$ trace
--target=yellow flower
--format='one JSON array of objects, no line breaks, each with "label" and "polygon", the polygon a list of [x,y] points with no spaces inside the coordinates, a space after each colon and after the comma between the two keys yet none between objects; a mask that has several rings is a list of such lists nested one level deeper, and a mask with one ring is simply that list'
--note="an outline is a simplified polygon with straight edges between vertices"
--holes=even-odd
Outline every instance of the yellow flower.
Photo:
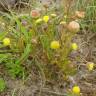
[{"label": "yellow flower", "polygon": [[3,41],[3,45],[5,46],[9,46],[10,44],[10,39],[8,38],[4,38]]},{"label": "yellow flower", "polygon": [[47,23],[49,20],[49,15],[48,17],[47,15],[43,17],[43,21]]},{"label": "yellow flower", "polygon": [[52,17],[56,17],[58,15],[54,14],[51,14]]},{"label": "yellow flower", "polygon": [[91,71],[94,69],[94,63],[90,62],[89,62],[87,66],[88,70]]},{"label": "yellow flower", "polygon": [[65,20],[67,17],[67,15],[64,15]]},{"label": "yellow flower", "polygon": [[60,23],[61,25],[65,25],[67,23],[65,21],[61,21]]},{"label": "yellow flower", "polygon": [[50,46],[52,50],[53,49],[57,49],[60,48],[60,44],[59,41],[52,41]]},{"label": "yellow flower", "polygon": [[5,25],[4,21],[3,23],[1,23],[2,26],[6,26]]},{"label": "yellow flower", "polygon": [[75,94],[80,94],[80,90],[79,86],[75,86],[72,88],[72,92]]},{"label": "yellow flower", "polygon": [[40,17],[39,19],[37,19],[35,23],[37,24],[42,22],[43,21]]},{"label": "yellow flower", "polygon": [[72,48],[73,50],[77,50],[78,49],[78,45],[76,43],[72,43]]}]

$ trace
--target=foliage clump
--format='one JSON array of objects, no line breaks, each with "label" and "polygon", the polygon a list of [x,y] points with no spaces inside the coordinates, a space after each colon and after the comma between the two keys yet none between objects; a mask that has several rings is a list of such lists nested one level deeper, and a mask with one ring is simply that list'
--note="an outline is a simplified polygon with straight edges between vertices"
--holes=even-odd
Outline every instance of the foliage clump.
[{"label": "foliage clump", "polygon": [[1,78],[0,79],[0,92],[3,92],[6,87],[5,81]]}]

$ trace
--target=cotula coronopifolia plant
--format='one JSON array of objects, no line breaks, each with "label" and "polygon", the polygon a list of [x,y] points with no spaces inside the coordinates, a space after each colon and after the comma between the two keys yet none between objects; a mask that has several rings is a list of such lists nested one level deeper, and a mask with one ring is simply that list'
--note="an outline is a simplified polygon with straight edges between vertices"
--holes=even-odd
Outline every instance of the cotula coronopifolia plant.
[{"label": "cotula coronopifolia plant", "polygon": [[[81,11],[76,11],[74,16],[71,16],[75,18],[73,20],[70,16],[64,15],[63,17],[59,17],[56,13],[55,17],[51,17],[53,16],[49,14],[50,15],[43,16],[43,17],[36,20],[36,26],[38,30],[39,39],[41,44],[43,48],[42,49],[43,51],[42,52],[40,55],[42,59],[43,57],[42,62],[45,64],[50,65],[51,63],[51,68],[48,70],[54,69],[54,65],[53,67],[54,64],[57,71],[58,70],[65,74],[65,75],[69,74],[73,74],[74,73],[76,68],[74,66],[71,62],[69,57],[69,53],[70,54],[72,50],[74,51],[78,50],[78,44],[77,46],[76,42],[71,43],[72,39],[76,34],[76,33],[80,31],[80,27],[79,20],[83,18],[84,18],[84,13],[83,15]],[[48,60],[43,60],[46,58]],[[55,72],[54,70],[53,74]],[[44,51],[44,54],[42,54],[43,53]],[[49,73],[51,72],[50,70]]]},{"label": "cotula coronopifolia plant", "polygon": [[[78,45],[74,42],[75,43],[71,43],[72,38],[73,38],[80,29],[80,24],[78,22],[74,21],[68,21],[70,22],[65,21],[61,21],[60,24],[60,33],[59,31],[60,35],[60,36],[58,40],[56,41],[52,41],[51,44],[51,49],[55,50],[54,55],[53,61],[55,61],[55,62],[62,72],[68,75],[69,74],[73,74],[75,72],[75,68],[73,64],[71,62],[69,57],[68,57],[72,50],[74,51],[78,50]],[[68,18],[67,16],[66,18]]]},{"label": "cotula coronopifolia plant", "polygon": [[[45,75],[47,74],[45,73],[51,74],[58,73],[57,71],[61,72],[66,75],[67,74],[74,73],[74,71],[75,69],[68,56],[72,50],[75,51],[78,49],[78,44],[77,46],[76,42],[71,43],[72,38],[73,38],[80,29],[80,25],[77,19],[79,19],[76,17],[77,13],[79,14],[78,16],[82,17],[79,11],[75,14],[76,20],[71,19],[69,15],[65,14],[62,16],[58,14],[52,12],[51,14],[48,13],[44,15],[45,14],[38,13],[40,12],[36,10],[32,10],[29,15],[24,16],[24,15],[19,16],[17,15],[12,15],[10,22],[11,25],[8,25],[8,28],[9,26],[11,30],[12,31],[8,32],[8,38],[6,34],[6,37],[5,35],[2,41],[4,46],[4,47],[9,46],[10,51],[12,51],[12,53],[10,53],[11,57],[17,57],[13,60],[12,58],[12,66],[14,67],[11,67],[11,64],[9,69],[13,69],[11,71],[12,73],[13,71],[16,76],[20,73],[24,73],[22,67],[26,66],[26,64],[30,61],[34,61],[34,64],[36,64],[44,70]],[[10,61],[9,59],[8,57],[8,61]],[[8,64],[6,65],[8,65],[7,67],[10,65]],[[31,60],[30,58],[31,56]],[[55,64],[55,68],[54,66]]]}]

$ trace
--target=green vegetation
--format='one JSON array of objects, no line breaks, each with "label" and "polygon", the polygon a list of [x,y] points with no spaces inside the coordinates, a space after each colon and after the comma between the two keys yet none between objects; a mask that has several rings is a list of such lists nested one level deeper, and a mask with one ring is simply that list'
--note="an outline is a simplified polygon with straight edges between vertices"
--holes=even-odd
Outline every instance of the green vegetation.
[{"label": "green vegetation", "polygon": [[4,91],[4,90],[6,87],[5,81],[1,78],[0,79],[0,92]]}]

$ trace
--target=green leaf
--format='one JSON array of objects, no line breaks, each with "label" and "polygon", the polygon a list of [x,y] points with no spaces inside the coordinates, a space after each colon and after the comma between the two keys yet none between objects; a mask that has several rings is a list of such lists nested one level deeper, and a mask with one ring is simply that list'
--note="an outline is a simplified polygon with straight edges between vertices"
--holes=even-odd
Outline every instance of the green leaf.
[{"label": "green leaf", "polygon": [[29,56],[30,53],[32,49],[31,44],[27,44],[26,48],[24,49],[24,53],[22,55],[15,63],[15,64],[19,64],[26,60]]}]

